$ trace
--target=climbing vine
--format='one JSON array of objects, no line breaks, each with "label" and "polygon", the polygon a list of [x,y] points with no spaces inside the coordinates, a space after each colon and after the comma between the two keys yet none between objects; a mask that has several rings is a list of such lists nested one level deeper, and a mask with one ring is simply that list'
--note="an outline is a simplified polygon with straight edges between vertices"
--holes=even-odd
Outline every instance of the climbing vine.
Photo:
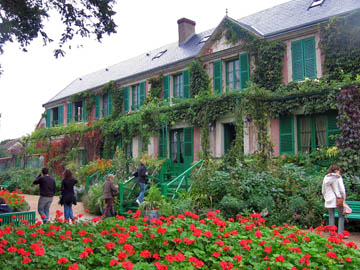
[{"label": "climbing vine", "polygon": [[95,104],[95,96],[96,96],[92,91],[89,90],[75,94],[70,97],[71,102],[76,103],[74,102],[85,101],[85,109],[87,113],[91,112],[92,109]]},{"label": "climbing vine", "polygon": [[360,19],[359,21],[360,11],[356,11],[346,16],[333,18],[327,23],[322,24],[320,28],[321,37],[320,41],[320,45],[325,57],[324,63],[323,65],[330,80],[343,80],[346,74],[350,74],[353,80],[360,72]]},{"label": "climbing vine", "polygon": [[339,149],[340,165],[345,173],[354,174],[358,174],[360,171],[360,131],[358,124],[360,121],[360,88],[356,86],[346,88],[342,89],[337,99],[339,112],[337,124],[340,130],[340,134],[337,139],[337,145]]},{"label": "climbing vine", "polygon": [[189,67],[190,75],[190,87],[191,97],[193,98],[197,96],[197,95],[204,94],[202,95],[210,94],[210,84],[209,86],[210,80],[208,74],[204,68],[203,69],[203,65],[200,61],[196,60],[191,63]]},{"label": "climbing vine", "polygon": [[269,41],[264,39],[260,39],[255,35],[251,33],[237,24],[229,20],[226,20],[224,26],[226,28],[225,37],[232,45],[241,42],[241,47],[251,55],[255,60],[255,68],[252,74],[252,81],[264,88],[268,90],[275,91],[280,85],[283,79],[282,75],[283,65],[283,61],[286,45],[280,41]]}]

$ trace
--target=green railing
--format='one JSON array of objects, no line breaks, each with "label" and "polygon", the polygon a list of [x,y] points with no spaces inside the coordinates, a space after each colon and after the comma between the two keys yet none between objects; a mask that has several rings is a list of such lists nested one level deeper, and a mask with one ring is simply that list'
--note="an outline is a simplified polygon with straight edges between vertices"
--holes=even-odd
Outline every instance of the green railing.
[{"label": "green railing", "polygon": [[115,171],[113,170],[109,170],[104,173],[101,173],[100,169],[93,174],[91,175],[86,177],[86,184],[85,188],[86,192],[88,192],[91,185],[101,181],[102,182],[103,182],[105,177],[109,174],[113,173],[114,175]]},{"label": "green railing", "polygon": [[199,170],[201,170],[203,162],[203,160],[200,160],[194,164],[187,169],[168,183],[163,183],[161,187],[162,194],[167,197],[174,199],[177,197],[180,190],[184,190],[187,192],[191,189],[192,183],[190,183],[190,174],[192,173],[193,169],[200,166]]},{"label": "green railing", "polygon": [[[117,206],[118,207],[117,212],[121,214],[125,214],[128,210],[134,210],[138,209],[138,206],[136,202],[136,199],[140,191],[138,187],[138,189],[135,188],[138,186],[136,181],[136,177],[132,175],[129,179],[122,183],[119,183],[118,189],[119,193],[118,196],[119,202]],[[158,172],[157,167],[152,174],[148,176],[149,180],[152,181],[157,180],[156,182],[160,181],[158,180],[160,179],[156,178]],[[154,166],[150,166],[148,169],[149,171]]]}]

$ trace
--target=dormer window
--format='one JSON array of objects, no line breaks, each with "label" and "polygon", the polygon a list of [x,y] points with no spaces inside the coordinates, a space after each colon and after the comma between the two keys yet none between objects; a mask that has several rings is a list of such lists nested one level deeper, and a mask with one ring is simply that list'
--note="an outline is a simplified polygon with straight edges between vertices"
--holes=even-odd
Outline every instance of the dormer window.
[{"label": "dormer window", "polygon": [[321,6],[325,0],[313,0],[310,6],[309,5],[309,9],[317,6]]}]

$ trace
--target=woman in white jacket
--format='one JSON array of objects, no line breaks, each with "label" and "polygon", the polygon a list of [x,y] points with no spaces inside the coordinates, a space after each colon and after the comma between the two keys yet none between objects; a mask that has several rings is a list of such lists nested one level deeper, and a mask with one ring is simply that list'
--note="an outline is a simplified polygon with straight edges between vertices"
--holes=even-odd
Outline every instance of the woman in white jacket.
[{"label": "woman in white jacket", "polygon": [[344,229],[344,224],[343,207],[338,207],[336,204],[336,198],[341,198],[345,201],[346,196],[345,189],[342,176],[341,175],[341,168],[335,165],[330,165],[329,172],[324,178],[322,186],[322,192],[325,202],[325,207],[328,208],[329,214],[329,225],[335,225],[335,208],[337,208],[339,217],[338,224],[338,234],[342,233]]}]

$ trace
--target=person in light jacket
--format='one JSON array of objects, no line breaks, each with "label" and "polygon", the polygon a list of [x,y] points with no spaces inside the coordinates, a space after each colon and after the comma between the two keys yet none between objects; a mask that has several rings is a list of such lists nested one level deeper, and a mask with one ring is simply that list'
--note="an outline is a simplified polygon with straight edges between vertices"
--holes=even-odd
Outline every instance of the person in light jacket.
[{"label": "person in light jacket", "polygon": [[345,202],[346,194],[342,176],[340,167],[332,164],[329,168],[329,172],[324,178],[322,186],[322,192],[325,202],[325,207],[328,208],[329,214],[329,225],[335,225],[335,208],[337,208],[339,218],[338,223],[338,234],[342,233],[344,229],[344,224],[343,207],[336,206],[336,198],[342,198]]},{"label": "person in light jacket", "polygon": [[118,193],[117,189],[114,184],[113,181],[114,177],[116,177],[112,174],[110,174],[107,176],[107,180],[104,182],[103,187],[103,199],[105,200],[106,206],[104,213],[102,217],[103,219],[109,216],[112,216],[113,210],[113,202],[114,198]]}]

